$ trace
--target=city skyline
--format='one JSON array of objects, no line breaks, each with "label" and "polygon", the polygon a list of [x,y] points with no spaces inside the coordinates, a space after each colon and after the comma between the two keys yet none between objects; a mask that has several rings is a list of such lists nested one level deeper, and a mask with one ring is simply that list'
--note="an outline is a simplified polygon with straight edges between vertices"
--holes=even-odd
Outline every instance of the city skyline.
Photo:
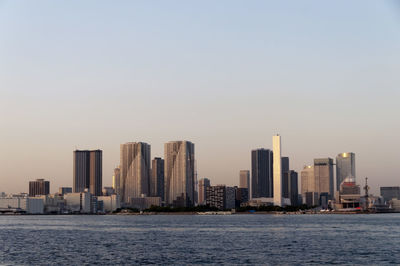
[{"label": "city skyline", "polygon": [[195,143],[198,177],[209,177],[216,184],[237,185],[238,170],[251,169],[249,151],[259,148],[273,149],[269,137],[279,132],[285,139],[281,155],[290,157],[291,168],[299,173],[304,165],[311,165],[315,158],[334,158],[338,153],[351,152],[357,154],[357,182],[368,176],[373,193],[378,193],[378,186],[398,186],[397,160],[400,156],[400,126],[397,122],[400,108],[396,101],[400,98],[398,67],[400,60],[399,5],[390,1],[359,1],[331,3],[311,2],[290,2],[291,9],[281,2],[255,1],[251,4],[236,2],[163,3],[137,2],[124,2],[117,5],[101,1],[94,6],[90,2],[61,3],[50,5],[43,2],[5,1],[0,3],[0,125],[0,191],[19,192],[27,189],[26,182],[39,178],[51,181],[51,192],[62,186],[72,186],[72,170],[71,151],[78,149],[103,149],[103,186],[110,186],[114,168],[119,165],[119,144],[131,141],[141,141],[152,144],[152,157],[163,157],[163,144],[171,140],[186,139]]}]

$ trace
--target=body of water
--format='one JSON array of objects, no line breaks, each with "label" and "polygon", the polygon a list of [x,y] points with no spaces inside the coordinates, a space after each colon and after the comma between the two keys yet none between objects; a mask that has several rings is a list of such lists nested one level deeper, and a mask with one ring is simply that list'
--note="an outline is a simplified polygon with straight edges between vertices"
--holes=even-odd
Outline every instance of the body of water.
[{"label": "body of water", "polygon": [[373,264],[377,265],[390,264],[400,264],[400,214],[373,214],[369,215],[238,215],[216,216],[183,215],[119,216],[115,215],[103,216],[0,216],[0,264],[47,264],[66,264],[71,265],[94,264],[251,264],[352,264]]}]

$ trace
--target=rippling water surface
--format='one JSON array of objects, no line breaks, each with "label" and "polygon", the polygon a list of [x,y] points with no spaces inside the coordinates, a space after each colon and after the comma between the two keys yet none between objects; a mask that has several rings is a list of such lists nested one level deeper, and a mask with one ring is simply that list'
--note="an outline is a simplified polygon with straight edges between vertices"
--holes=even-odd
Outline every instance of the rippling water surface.
[{"label": "rippling water surface", "polygon": [[93,264],[220,264],[340,264],[400,264],[400,214],[383,214],[379,215],[245,215],[211,216],[171,215],[134,216],[0,216],[0,264],[66,264],[70,265]]}]

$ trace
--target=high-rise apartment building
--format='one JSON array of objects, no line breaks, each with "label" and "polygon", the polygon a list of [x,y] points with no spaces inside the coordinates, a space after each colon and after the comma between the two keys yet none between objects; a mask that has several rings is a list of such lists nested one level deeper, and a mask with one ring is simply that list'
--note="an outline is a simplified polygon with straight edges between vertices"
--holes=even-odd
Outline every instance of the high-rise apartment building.
[{"label": "high-rise apartment building", "polygon": [[210,186],[206,188],[206,204],[210,206],[211,207],[215,207],[221,210],[230,209],[231,209],[235,208],[236,204],[236,192],[235,188],[231,187],[228,187],[224,185],[218,185],[216,186]]},{"label": "high-rise apartment building", "polygon": [[206,205],[206,190],[211,184],[209,179],[208,178],[204,178],[199,180],[198,198],[198,205]]},{"label": "high-rise apartment building", "polygon": [[330,199],[334,197],[334,181],[333,164],[333,160],[330,158],[322,158],[320,159],[314,159],[314,169],[315,187],[315,191],[313,192],[318,192],[319,194],[324,193],[328,193]]},{"label": "high-rise apartment building", "polygon": [[122,184],[121,194],[121,198],[124,203],[129,203],[131,198],[139,198],[143,194],[149,196],[150,162],[151,148],[149,144],[142,142],[131,142],[129,143],[121,144],[120,147],[120,173]]},{"label": "high-rise apartment building", "polygon": [[30,181],[29,184],[29,196],[32,197],[38,196],[41,195],[46,195],[50,194],[50,182],[43,179],[36,179],[36,181]]},{"label": "high-rise apartment building", "polygon": [[162,158],[156,157],[152,160],[151,178],[150,181],[150,196],[155,197],[160,197],[163,201],[164,199],[164,161]]},{"label": "high-rise apartment building", "polygon": [[195,159],[194,144],[188,141],[172,141],[164,144],[165,171],[165,200],[167,205],[183,207],[194,206],[195,196]]},{"label": "high-rise apartment building", "polygon": [[254,198],[266,197],[270,198],[273,197],[273,156],[271,150],[261,148],[261,149],[252,150],[251,154],[252,166],[251,191],[251,197]]},{"label": "high-rise apartment building", "polygon": [[355,159],[355,154],[351,152],[346,152],[348,153],[341,153],[337,155],[336,160],[336,183],[337,191],[341,190],[340,189],[340,184],[348,177],[356,178]]},{"label": "high-rise apartment building", "polygon": [[85,189],[89,189],[90,193],[96,196],[102,196],[102,150],[74,150],[73,170],[73,191],[76,193],[85,191]]},{"label": "high-rise apartment building", "polygon": [[282,172],[281,151],[281,137],[278,135],[275,136],[273,136],[273,189],[274,187],[273,192],[274,204],[277,206],[281,206],[283,205],[282,184]]}]

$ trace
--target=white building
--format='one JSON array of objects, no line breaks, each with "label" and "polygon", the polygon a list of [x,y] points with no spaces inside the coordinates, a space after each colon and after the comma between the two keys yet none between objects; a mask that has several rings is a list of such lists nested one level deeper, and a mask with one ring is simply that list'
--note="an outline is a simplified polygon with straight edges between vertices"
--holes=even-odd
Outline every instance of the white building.
[{"label": "white building", "polygon": [[274,204],[277,206],[281,206],[283,205],[282,194],[282,180],[281,159],[281,137],[278,135],[274,136],[273,137],[273,185],[274,189],[273,192]]},{"label": "white building", "polygon": [[65,205],[66,210],[73,213],[79,212],[82,213],[91,213],[91,194],[88,192],[79,192],[77,193],[69,193],[64,195]]},{"label": "white building", "polygon": [[101,196],[97,197],[97,200],[103,202],[103,207],[105,212],[111,212],[115,211],[120,208],[121,208],[120,200],[120,196],[115,194],[114,195],[108,196]]},{"label": "white building", "polygon": [[44,206],[43,201],[42,199],[27,197],[8,197],[4,198],[0,198],[0,209],[20,209],[25,212],[29,214],[43,214],[44,212]]}]

